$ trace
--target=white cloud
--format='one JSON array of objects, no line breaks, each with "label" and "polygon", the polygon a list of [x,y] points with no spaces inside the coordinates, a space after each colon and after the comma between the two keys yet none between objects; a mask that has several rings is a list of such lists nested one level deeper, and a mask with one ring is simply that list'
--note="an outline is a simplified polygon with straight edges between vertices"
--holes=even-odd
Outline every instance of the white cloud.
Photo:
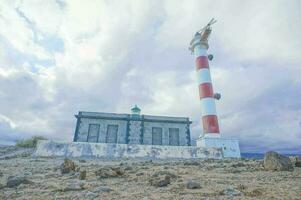
[{"label": "white cloud", "polygon": [[[9,1],[0,5],[0,26],[6,28],[0,29],[0,115],[7,117],[0,124],[5,124],[1,130],[1,138],[15,139],[36,134],[71,140],[75,124],[73,114],[80,110],[111,112],[128,112],[131,106],[135,103],[142,107],[142,112],[148,114],[188,116],[193,120],[192,134],[195,138],[201,133],[200,114],[193,58],[187,48],[193,33],[213,17],[219,21],[213,27],[209,51],[214,53],[215,58],[211,64],[215,92],[222,92],[222,98],[217,104],[221,128],[223,135],[240,138],[244,150],[264,150],[271,148],[289,151],[301,148],[297,141],[300,137],[300,121],[296,116],[300,115],[300,104],[297,100],[301,83],[299,78],[301,58],[299,54],[301,46],[299,38],[301,29],[298,25],[300,5],[300,1],[252,1],[248,2],[236,1],[149,1],[65,1],[64,6],[54,1],[42,2],[38,1]],[[63,43],[60,51],[55,51],[40,41],[50,36]],[[15,124],[15,128],[8,128],[7,118]],[[51,61],[51,65],[47,67],[44,60]]]},{"label": "white cloud", "polygon": [[[4,38],[12,44],[13,48],[25,54],[33,54],[39,59],[49,59],[50,54],[46,51],[40,46],[36,45],[34,41],[34,33],[28,23],[18,12],[18,7],[16,3],[15,4],[11,3],[2,4],[0,8],[0,27],[6,27],[0,29],[0,36]],[[5,53],[10,53],[9,51]]]}]

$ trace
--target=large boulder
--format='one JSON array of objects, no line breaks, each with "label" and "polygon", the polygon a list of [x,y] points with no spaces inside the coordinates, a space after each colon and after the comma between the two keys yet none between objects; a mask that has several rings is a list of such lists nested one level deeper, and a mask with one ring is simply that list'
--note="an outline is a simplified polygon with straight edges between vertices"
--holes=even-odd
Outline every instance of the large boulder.
[{"label": "large boulder", "polygon": [[301,156],[296,156],[295,159],[295,167],[301,167]]},{"label": "large boulder", "polygon": [[64,163],[61,164],[60,169],[62,174],[64,174],[68,173],[72,171],[75,171],[76,167],[75,163],[71,160],[67,158],[65,160],[64,158]]},{"label": "large boulder", "polygon": [[85,180],[86,178],[87,171],[85,170],[81,171],[79,173],[79,179],[81,180]]},{"label": "large boulder", "polygon": [[168,171],[162,170],[164,171],[157,171],[151,175],[150,179],[149,180],[150,185],[157,187],[164,187],[170,184],[171,183],[171,179],[176,179],[177,177],[178,176]]},{"label": "large boulder", "polygon": [[149,181],[152,186],[159,187],[164,187],[170,184],[171,183],[171,179],[170,176],[166,175],[162,176],[160,176],[155,178],[151,178]]},{"label": "large boulder", "polygon": [[289,171],[293,170],[293,166],[291,161],[288,157],[281,155],[276,152],[270,151],[271,152],[267,152],[264,157],[264,167],[266,170],[281,171]]},{"label": "large boulder", "polygon": [[28,180],[25,176],[9,176],[7,179],[7,187],[9,187],[10,188],[19,186],[21,184],[31,184],[32,182]]},{"label": "large boulder", "polygon": [[125,174],[124,170],[119,167],[111,167],[108,166],[101,168],[95,171],[95,175],[99,177],[97,178],[110,178],[123,176]]}]

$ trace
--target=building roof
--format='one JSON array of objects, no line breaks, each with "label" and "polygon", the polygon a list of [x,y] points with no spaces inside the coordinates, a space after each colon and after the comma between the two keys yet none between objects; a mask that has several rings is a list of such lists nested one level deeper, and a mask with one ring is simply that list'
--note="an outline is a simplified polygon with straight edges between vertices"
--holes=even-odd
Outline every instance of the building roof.
[{"label": "building roof", "polygon": [[118,120],[134,120],[138,121],[155,122],[175,123],[187,123],[191,124],[193,122],[189,121],[189,118],[187,117],[179,117],[163,116],[143,115],[134,116],[130,114],[107,113],[101,112],[96,112],[78,111],[80,112],[76,115],[74,116],[77,118],[90,118],[99,119]]}]

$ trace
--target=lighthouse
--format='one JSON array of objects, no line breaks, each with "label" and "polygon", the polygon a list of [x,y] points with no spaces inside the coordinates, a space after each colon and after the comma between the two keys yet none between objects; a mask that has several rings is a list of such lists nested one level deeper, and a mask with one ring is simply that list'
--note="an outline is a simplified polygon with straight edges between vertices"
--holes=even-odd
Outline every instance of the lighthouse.
[{"label": "lighthouse", "polygon": [[211,26],[217,20],[212,19],[206,26],[196,33],[190,43],[190,47],[189,48],[195,58],[195,67],[197,79],[199,97],[201,114],[200,120],[202,125],[202,132],[199,137],[197,141],[197,146],[206,147],[222,148],[224,156],[229,157],[240,157],[240,152],[238,140],[236,139],[225,138],[221,136],[216,108],[216,100],[219,100],[221,96],[219,93],[214,93],[211,75],[210,70],[209,61],[213,60],[213,56],[206,53],[209,48],[208,40],[212,31]]}]

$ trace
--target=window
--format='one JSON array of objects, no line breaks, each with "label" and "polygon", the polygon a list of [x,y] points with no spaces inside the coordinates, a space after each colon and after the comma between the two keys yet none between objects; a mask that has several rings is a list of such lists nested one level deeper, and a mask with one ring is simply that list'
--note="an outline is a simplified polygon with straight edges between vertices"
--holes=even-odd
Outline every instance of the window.
[{"label": "window", "polygon": [[155,145],[162,145],[162,128],[157,127],[153,127],[152,130],[152,144]]},{"label": "window", "polygon": [[98,124],[89,124],[89,125],[88,135],[87,142],[96,142],[98,141],[99,133],[100,125]]},{"label": "window", "polygon": [[107,127],[106,142],[107,143],[117,143],[117,137],[118,129],[118,125],[108,125]]},{"label": "window", "polygon": [[179,128],[169,128],[169,145],[174,146],[179,146]]}]

